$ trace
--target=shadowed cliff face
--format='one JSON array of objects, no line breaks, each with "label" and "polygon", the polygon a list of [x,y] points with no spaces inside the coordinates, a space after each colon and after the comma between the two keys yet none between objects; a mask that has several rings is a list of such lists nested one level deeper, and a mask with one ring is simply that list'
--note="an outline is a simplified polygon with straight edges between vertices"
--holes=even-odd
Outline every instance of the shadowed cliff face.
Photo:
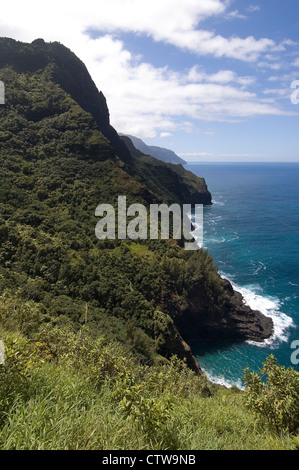
[{"label": "shadowed cliff face", "polygon": [[71,51],[63,45],[57,42],[47,43],[40,39],[35,40],[30,44],[23,43],[7,38],[0,38],[0,67],[10,66],[19,73],[29,72],[34,73],[49,67],[51,68],[51,77],[54,83],[56,83],[67,93],[86,111],[92,115],[102,133],[112,144],[117,154],[124,160],[130,160],[130,153],[119,137],[117,133],[110,124],[109,113],[105,97],[102,92],[99,92],[83,62]]},{"label": "shadowed cliff face", "polygon": [[[83,62],[70,50],[58,42],[46,43],[42,39],[38,39],[29,44],[20,42],[7,38],[0,38],[0,68],[9,66],[18,73],[34,73],[45,71],[52,82],[60,86],[81,108],[92,116],[98,128],[111,144],[115,153],[125,165],[124,170],[132,177],[136,179],[151,191],[151,197],[154,202],[197,204],[211,204],[211,197],[204,180],[186,171],[179,165],[164,164],[153,159],[149,161],[141,161],[132,154],[124,142],[110,124],[109,112],[105,97],[102,92],[98,90]],[[150,203],[150,196],[146,200]]]},{"label": "shadowed cliff face", "polygon": [[183,337],[190,343],[201,340],[210,341],[216,340],[217,341],[239,341],[250,340],[260,342],[271,337],[274,331],[272,319],[264,316],[260,311],[253,310],[245,304],[243,297],[240,293],[235,291],[228,280],[223,279],[222,282],[226,297],[225,301],[221,307],[215,306],[215,310],[208,310],[203,298],[201,290],[195,286],[189,294],[189,302],[181,316],[176,319],[176,323]]}]

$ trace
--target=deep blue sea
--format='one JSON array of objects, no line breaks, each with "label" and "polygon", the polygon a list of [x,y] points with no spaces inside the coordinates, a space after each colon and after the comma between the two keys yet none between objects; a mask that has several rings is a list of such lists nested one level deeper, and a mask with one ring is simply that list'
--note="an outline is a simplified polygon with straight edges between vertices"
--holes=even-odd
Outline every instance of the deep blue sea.
[{"label": "deep blue sea", "polygon": [[212,381],[228,386],[235,385],[242,388],[242,377],[245,366],[249,366],[251,370],[259,370],[269,354],[273,354],[281,365],[299,370],[293,360],[298,348],[292,349],[292,343],[299,339],[299,163],[212,163],[186,164],[186,169],[204,178],[212,195],[213,205],[204,208],[204,246],[212,255],[221,275],[231,281],[235,289],[242,293],[249,306],[260,311],[274,320],[275,332],[273,337],[261,344],[247,342],[235,344],[226,344],[220,343],[191,345],[201,367]]}]

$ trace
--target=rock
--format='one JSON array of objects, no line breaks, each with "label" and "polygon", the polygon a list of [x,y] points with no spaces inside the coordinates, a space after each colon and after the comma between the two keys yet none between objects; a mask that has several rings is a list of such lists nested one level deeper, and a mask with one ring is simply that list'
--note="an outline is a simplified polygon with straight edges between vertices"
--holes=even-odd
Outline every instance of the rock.
[{"label": "rock", "polygon": [[169,359],[173,356],[177,356],[181,360],[185,361],[188,367],[192,370],[198,375],[202,374],[202,371],[196,359],[193,355],[191,348],[182,337],[179,331],[174,322],[170,322],[168,326],[167,332],[164,337],[165,341],[164,345],[160,349],[161,355]]},{"label": "rock", "polygon": [[201,292],[191,293],[187,307],[181,315],[175,319],[176,325],[182,337],[190,344],[201,340],[208,341],[244,341],[249,340],[261,342],[270,337],[273,333],[273,322],[271,318],[267,317],[257,310],[253,310],[246,304],[242,295],[238,292],[234,290],[230,282],[226,279],[222,279],[223,286],[227,294],[227,298],[224,304],[221,308],[216,308],[212,312],[205,309],[204,305],[200,303],[201,296]]},{"label": "rock", "polygon": [[184,359],[189,368],[198,374],[202,374],[202,371],[195,357],[193,356],[191,348],[183,339],[178,331],[177,332],[177,336],[179,340],[176,344],[177,348],[176,351],[173,351],[173,354],[177,355],[180,359]]},{"label": "rock", "polygon": [[228,295],[228,299],[225,305],[225,318],[227,322],[226,335],[233,338],[251,340],[259,342],[263,341],[268,338],[273,334],[273,322],[271,318],[267,317],[257,310],[252,310],[245,302],[242,294],[234,290],[231,284],[227,279],[223,279],[223,285]]}]

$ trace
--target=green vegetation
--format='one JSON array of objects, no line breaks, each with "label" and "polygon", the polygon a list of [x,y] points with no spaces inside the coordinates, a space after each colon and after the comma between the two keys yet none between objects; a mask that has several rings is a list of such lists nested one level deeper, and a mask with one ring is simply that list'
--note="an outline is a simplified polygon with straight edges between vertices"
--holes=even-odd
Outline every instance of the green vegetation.
[{"label": "green vegetation", "polygon": [[185,305],[194,264],[200,265],[203,296],[207,304],[221,294],[221,281],[210,255],[203,251],[186,254],[178,245],[163,241],[145,241],[141,243],[126,241],[98,241],[95,235],[96,218],[95,210],[100,202],[115,204],[119,195],[126,195],[128,203],[140,202],[147,206],[150,201],[163,202],[171,201],[174,188],[180,189],[179,177],[187,180],[181,186],[185,196],[176,194],[176,200],[183,203],[189,187],[195,189],[197,177],[181,169],[172,170],[170,166],[156,162],[152,166],[133,158],[127,164],[117,156],[114,149],[101,132],[92,116],[81,108],[53,79],[54,64],[48,64],[45,68],[32,72],[16,72],[11,66],[0,70],[1,78],[5,83],[7,106],[0,108],[0,160],[1,164],[0,185],[0,293],[11,289],[21,302],[35,302],[45,321],[61,322],[63,317],[77,329],[84,323],[86,311],[89,324],[111,334],[114,338],[136,350],[143,360],[153,362],[155,354],[169,356],[177,347],[178,338],[174,324],[175,317],[181,314],[180,305]]},{"label": "green vegetation", "polygon": [[[4,365],[0,365],[0,449],[18,450],[35,449],[45,450],[64,449],[116,450],[121,449],[176,449],[189,450],[204,449],[209,450],[236,449],[295,449],[298,444],[294,435],[287,432],[284,425],[276,427],[275,431],[265,421],[256,423],[255,414],[247,411],[248,396],[252,399],[251,391],[242,392],[236,388],[230,390],[209,384],[204,375],[198,376],[181,361],[174,357],[166,362],[162,360],[151,366],[142,364],[128,348],[91,329],[88,324],[83,326],[75,333],[67,326],[41,324],[28,338],[17,331],[0,331],[6,347],[6,360]],[[264,403],[272,404],[268,396],[264,394]],[[298,388],[298,373],[295,379]],[[34,319],[36,314],[33,308],[32,313]]]},{"label": "green vegetation", "polygon": [[250,373],[248,367],[245,371],[244,379],[247,389],[246,397],[247,399],[247,407],[252,410],[261,422],[265,421],[270,428],[278,433],[283,430],[294,434],[299,431],[299,374],[292,368],[286,368],[278,365],[274,356],[270,355],[258,374],[253,372]]},{"label": "green vegetation", "polygon": [[[97,240],[94,230],[97,220],[94,209],[101,203],[116,204],[118,195],[125,195],[129,204],[210,202],[210,197],[204,181],[183,169],[148,158],[134,158],[109,125],[109,115],[103,95],[97,91],[82,63],[60,43],[46,44],[41,39],[28,45],[1,38],[0,79],[5,82],[7,104],[0,109],[0,336],[5,344],[5,363],[0,365],[0,449],[253,449],[296,448],[297,425],[289,417],[299,411],[291,389],[286,392],[287,407],[279,406],[278,419],[256,422],[255,407],[262,394],[266,409],[278,389],[262,389],[255,378],[254,395],[213,386],[207,382],[205,375],[192,370],[192,364],[177,327],[189,306],[189,299],[195,290],[204,315],[219,315],[227,295],[211,256],[204,250],[185,252],[174,240],[164,241]],[[298,376],[287,373],[286,379],[297,390]],[[279,402],[285,398],[277,395]]]}]

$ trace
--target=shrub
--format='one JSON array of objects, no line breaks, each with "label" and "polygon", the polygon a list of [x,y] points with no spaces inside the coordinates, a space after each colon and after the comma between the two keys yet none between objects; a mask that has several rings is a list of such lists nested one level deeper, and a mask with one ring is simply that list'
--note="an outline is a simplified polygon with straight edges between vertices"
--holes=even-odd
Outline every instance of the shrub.
[{"label": "shrub", "polygon": [[285,431],[292,433],[296,433],[299,429],[299,373],[292,368],[286,368],[277,364],[276,358],[272,355],[270,355],[260,370],[260,374],[249,371],[249,367],[244,370],[245,374],[243,378],[246,388],[245,393],[246,401],[246,405],[261,421],[266,422],[270,429],[279,433]]},{"label": "shrub", "polygon": [[1,335],[4,340],[5,350],[5,360],[4,364],[0,364],[0,425],[5,418],[9,409],[17,397],[27,397],[28,393],[28,387],[32,370],[41,366],[47,360],[46,351],[43,344],[38,342],[32,343],[27,339],[20,336],[14,337],[10,335]]},{"label": "shrub", "polygon": [[169,418],[173,404],[173,399],[169,396],[163,396],[162,398],[146,397],[143,392],[144,384],[138,384],[140,385],[135,385],[127,389],[123,390],[123,397],[119,404],[121,410],[128,419],[132,419],[139,424],[142,430],[148,433],[150,437],[154,436],[158,429],[166,423]]},{"label": "shrub", "polygon": [[25,301],[22,299],[19,290],[15,293],[6,290],[0,297],[0,321],[2,326],[11,331],[17,331],[23,334],[27,335],[33,332],[38,327],[42,320],[43,316],[40,310],[39,305],[32,301]]}]

